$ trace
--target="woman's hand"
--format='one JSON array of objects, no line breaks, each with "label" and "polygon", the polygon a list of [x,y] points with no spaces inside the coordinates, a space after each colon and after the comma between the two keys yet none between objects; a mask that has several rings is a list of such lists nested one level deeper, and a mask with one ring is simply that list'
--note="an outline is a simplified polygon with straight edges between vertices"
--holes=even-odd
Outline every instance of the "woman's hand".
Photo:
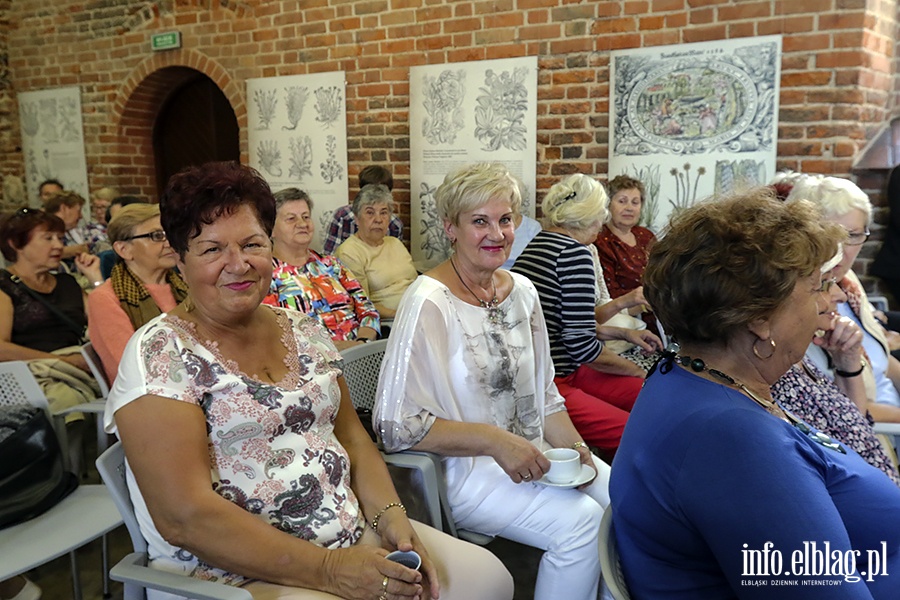
[{"label": "woman's hand", "polygon": [[581,463],[590,467],[594,472],[594,477],[589,481],[578,487],[577,489],[582,490],[591,485],[596,477],[597,475],[597,470],[593,460],[593,456],[586,445],[578,445],[575,449],[579,452]]},{"label": "woman's hand", "polygon": [[[388,550],[414,551],[418,553],[422,560],[420,571],[424,578],[424,582],[421,577],[413,582],[421,583],[424,588],[429,591],[431,598],[438,599],[440,590],[437,570],[426,549],[420,540],[405,513],[400,510],[393,510],[385,513],[378,521],[380,534],[384,547]],[[413,573],[417,572],[407,569]]]},{"label": "woman's hand", "polygon": [[327,591],[339,597],[354,600],[376,600],[386,595],[390,600],[417,599],[426,597],[422,582],[423,577],[421,573],[384,558],[388,553],[385,549],[361,544],[356,545],[327,552],[324,563],[326,579],[331,585]]},{"label": "woman's hand", "polygon": [[622,309],[628,309],[629,314],[635,315],[649,310],[648,304],[643,294],[643,287],[640,286],[618,298]]},{"label": "woman's hand", "polygon": [[597,329],[597,338],[603,340],[624,340],[636,345],[649,352],[654,352],[662,349],[662,343],[658,336],[646,330],[634,330],[617,327],[607,326],[599,326]]},{"label": "woman's hand", "polygon": [[100,261],[98,257],[84,252],[75,256],[74,260],[77,270],[87,277],[91,283],[95,284],[103,281],[100,265]]},{"label": "woman's hand", "polygon": [[550,464],[546,457],[532,444],[520,436],[497,428],[498,438],[490,446],[490,454],[514,483],[528,482],[540,479],[549,468]]},{"label": "woman's hand", "polygon": [[858,370],[861,365],[863,333],[853,320],[844,316],[835,316],[832,320],[829,327],[821,337],[814,337],[813,343],[825,349],[833,359],[835,368],[839,370],[853,372]]},{"label": "woman's hand", "polygon": [[59,356],[59,359],[76,367],[80,369],[89,374],[91,374],[91,370],[83,356],[79,352],[70,354]]}]

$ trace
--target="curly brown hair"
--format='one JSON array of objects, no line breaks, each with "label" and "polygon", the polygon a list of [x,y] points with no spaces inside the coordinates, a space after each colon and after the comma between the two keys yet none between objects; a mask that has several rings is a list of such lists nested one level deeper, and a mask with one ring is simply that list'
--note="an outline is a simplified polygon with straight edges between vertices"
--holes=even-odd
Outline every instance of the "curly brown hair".
[{"label": "curly brown hair", "polygon": [[608,195],[610,199],[617,193],[622,190],[636,189],[640,194],[642,203],[644,202],[645,190],[643,183],[639,180],[627,175],[619,175],[608,182]]},{"label": "curly brown hair", "polygon": [[724,344],[739,330],[756,320],[768,317],[787,300],[799,278],[810,276],[835,254],[844,234],[840,226],[823,221],[815,206],[805,201],[787,204],[777,200],[770,188],[756,188],[745,193],[696,205],[673,217],[664,237],[652,246],[644,276],[644,293],[667,332],[680,342]]},{"label": "curly brown hair", "polygon": [[203,226],[210,224],[220,217],[233,214],[240,206],[247,205],[254,211],[267,236],[271,235],[276,216],[275,200],[268,184],[255,169],[235,162],[212,162],[199,166],[189,167],[172,176],[160,201],[161,223],[171,247],[183,258],[188,249],[190,240],[199,235]]}]

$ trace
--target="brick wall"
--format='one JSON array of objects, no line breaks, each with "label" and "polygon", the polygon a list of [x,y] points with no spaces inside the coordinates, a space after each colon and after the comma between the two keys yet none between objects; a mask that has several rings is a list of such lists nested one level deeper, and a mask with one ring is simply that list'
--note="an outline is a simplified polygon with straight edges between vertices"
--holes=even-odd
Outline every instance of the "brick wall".
[{"label": "brick wall", "polygon": [[[390,164],[405,213],[409,209],[408,68],[413,65],[533,55],[539,56],[538,190],[544,190],[562,175],[577,171],[605,176],[607,164],[609,50],[772,34],[784,34],[778,167],[849,176],[854,156],[895,107],[896,0],[601,0],[586,2],[559,0],[483,0],[448,2],[433,0],[170,0],[133,2],[118,0],[0,0],[0,36],[6,35],[12,88],[0,88],[0,173],[21,172],[16,109],[4,111],[10,93],[66,85],[82,85],[90,186],[112,185],[124,191],[155,195],[154,175],[148,135],[157,107],[177,81],[183,65],[202,71],[217,83],[231,102],[241,127],[246,126],[245,78],[340,70],[347,71],[348,139],[351,181],[362,166],[372,163]],[[148,35],[175,29],[182,31],[183,50],[151,54]],[[247,157],[246,133],[242,132],[242,156]]]}]

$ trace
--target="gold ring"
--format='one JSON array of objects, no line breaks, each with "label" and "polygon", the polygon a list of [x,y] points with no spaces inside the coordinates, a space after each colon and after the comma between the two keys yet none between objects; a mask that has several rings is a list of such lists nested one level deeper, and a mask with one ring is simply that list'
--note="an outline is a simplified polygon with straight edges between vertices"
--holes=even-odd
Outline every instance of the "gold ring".
[{"label": "gold ring", "polygon": [[386,600],[387,596],[387,584],[388,586],[389,577],[385,576],[382,582],[382,593],[378,600]]},{"label": "gold ring", "polygon": [[530,473],[523,476],[522,477],[523,480],[528,481],[532,479],[532,477]]}]

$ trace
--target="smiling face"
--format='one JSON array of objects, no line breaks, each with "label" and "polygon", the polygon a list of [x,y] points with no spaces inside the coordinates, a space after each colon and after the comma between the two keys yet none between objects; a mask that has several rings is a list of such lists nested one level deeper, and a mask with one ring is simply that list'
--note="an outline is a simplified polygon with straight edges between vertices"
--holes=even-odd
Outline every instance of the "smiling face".
[{"label": "smiling face", "polygon": [[828,220],[842,226],[848,233],[850,239],[845,241],[843,245],[843,258],[834,271],[834,277],[839,281],[851,270],[856,259],[862,247],[861,243],[855,244],[856,238],[863,237],[867,229],[867,219],[865,213],[859,209],[853,208],[848,212],[838,217],[833,217]]},{"label": "smiling face", "polygon": [[38,271],[45,271],[58,268],[61,260],[63,247],[63,234],[57,231],[49,231],[46,225],[40,224],[31,231],[28,242],[21,248],[16,248],[16,265],[25,265]]},{"label": "smiling face", "polygon": [[470,211],[460,213],[457,226],[445,220],[444,226],[448,237],[457,241],[455,247],[457,259],[477,269],[493,271],[501,267],[508,257],[514,238],[515,228],[511,204],[508,198],[494,197],[482,206]]},{"label": "smiling face", "polygon": [[358,231],[358,236],[371,245],[379,245],[382,241],[388,230],[391,216],[391,210],[387,203],[377,202],[377,203],[366,205],[360,209],[360,214],[355,215]]},{"label": "smiling face", "polygon": [[153,282],[158,275],[175,266],[177,261],[177,255],[166,240],[157,242],[148,237],[135,237],[154,232],[162,232],[160,217],[156,216],[135,227],[131,235],[134,239],[115,243],[116,252],[120,255],[129,267],[142,281]]},{"label": "smiling face", "polygon": [[613,226],[619,229],[628,230],[637,225],[640,219],[640,215],[642,203],[641,194],[638,189],[632,188],[619,190],[611,199],[609,205],[610,221]]},{"label": "smiling face", "polygon": [[799,278],[791,294],[779,308],[769,317],[770,337],[776,344],[773,366],[783,368],[776,374],[779,377],[802,358],[817,329],[821,329],[831,302],[831,288],[828,293],[823,292],[823,281],[831,280],[832,274],[823,274],[817,272],[809,276]]},{"label": "smiling face", "polygon": [[272,275],[272,256],[268,237],[255,212],[248,205],[241,205],[233,214],[220,216],[212,223],[203,226],[199,234],[189,241],[187,251],[178,265],[190,289],[190,296],[198,312],[205,318],[223,324],[234,322],[251,315],[268,292]]},{"label": "smiling face", "polygon": [[278,247],[282,245],[304,249],[308,248],[314,233],[314,224],[308,204],[305,200],[292,200],[284,203],[278,210],[272,236],[275,246],[275,253],[279,254]]}]

